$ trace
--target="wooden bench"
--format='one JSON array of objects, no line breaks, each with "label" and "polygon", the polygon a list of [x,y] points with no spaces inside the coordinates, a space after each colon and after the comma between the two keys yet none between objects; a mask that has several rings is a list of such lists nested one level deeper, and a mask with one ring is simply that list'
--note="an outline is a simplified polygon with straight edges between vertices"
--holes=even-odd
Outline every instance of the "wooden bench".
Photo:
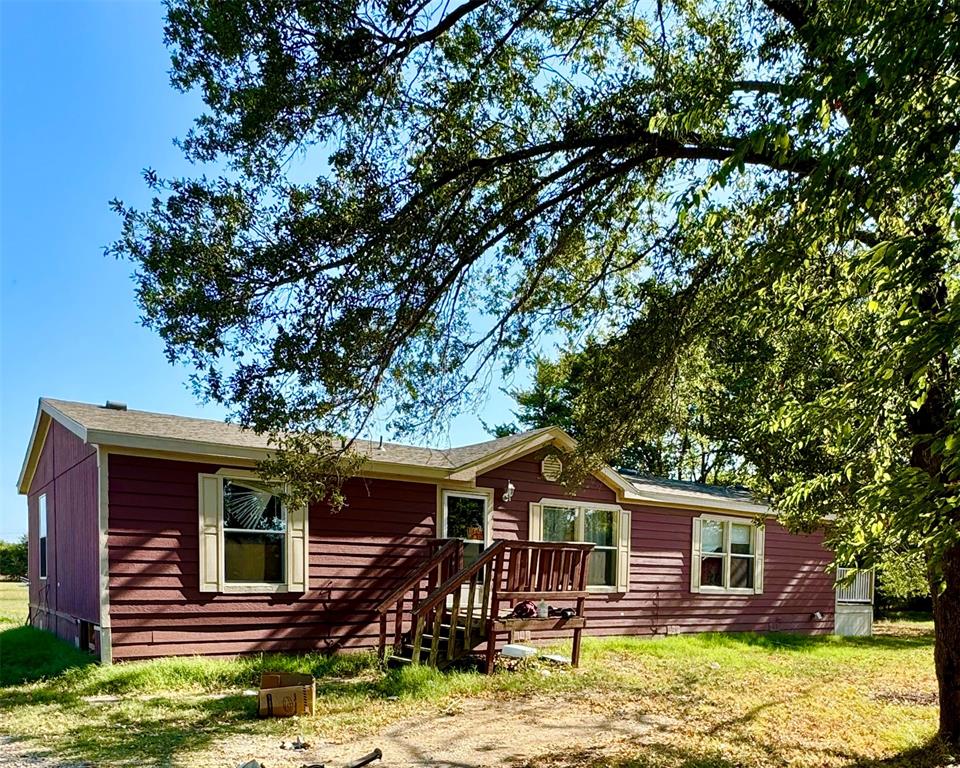
[{"label": "wooden bench", "polygon": [[[524,542],[524,546],[510,551],[509,561],[499,563],[493,572],[504,575],[503,587],[494,590],[488,631],[486,660],[488,672],[492,671],[499,635],[520,631],[539,632],[573,631],[571,662],[574,667],[579,666],[582,630],[587,626],[584,610],[586,597],[587,559],[594,545],[560,542]],[[501,603],[514,604],[529,600],[538,605],[542,601],[575,601],[575,616],[567,618],[557,616],[545,618],[536,617],[522,618],[501,615]]]}]

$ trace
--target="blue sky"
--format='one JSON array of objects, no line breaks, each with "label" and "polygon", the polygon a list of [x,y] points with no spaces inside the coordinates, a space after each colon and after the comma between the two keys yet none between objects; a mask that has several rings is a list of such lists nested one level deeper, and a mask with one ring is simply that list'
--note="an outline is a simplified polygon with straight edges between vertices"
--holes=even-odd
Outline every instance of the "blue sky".
[{"label": "blue sky", "polygon": [[[220,418],[223,412],[196,402],[186,385],[187,371],[167,364],[159,338],[139,324],[129,264],[103,256],[103,248],[115,238],[120,223],[107,204],[114,196],[134,205],[148,201],[140,171],[149,166],[166,176],[190,171],[171,140],[183,135],[202,105],[197,97],[174,92],[168,81],[169,57],[162,40],[163,8],[158,2],[59,2],[0,0],[0,390],[0,539],[14,539],[25,531],[25,499],[17,495],[15,486],[40,395],[83,401],[122,400],[134,408]],[[475,414],[457,419],[442,442],[459,444],[488,438]],[[492,423],[509,420],[510,399],[494,389],[481,416]]]}]

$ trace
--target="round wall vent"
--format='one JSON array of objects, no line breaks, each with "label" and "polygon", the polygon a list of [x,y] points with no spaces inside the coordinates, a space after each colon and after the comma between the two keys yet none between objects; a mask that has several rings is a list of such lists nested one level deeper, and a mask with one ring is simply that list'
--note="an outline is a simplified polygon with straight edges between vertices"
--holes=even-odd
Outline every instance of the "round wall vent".
[{"label": "round wall vent", "polygon": [[562,463],[559,457],[555,455],[548,455],[542,460],[541,467],[541,473],[544,479],[550,482],[555,482],[560,479],[563,467]]}]

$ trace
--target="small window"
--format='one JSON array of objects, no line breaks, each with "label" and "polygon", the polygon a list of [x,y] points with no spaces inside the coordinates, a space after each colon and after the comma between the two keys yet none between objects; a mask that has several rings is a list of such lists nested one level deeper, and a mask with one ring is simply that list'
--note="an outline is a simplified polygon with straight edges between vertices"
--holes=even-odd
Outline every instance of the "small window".
[{"label": "small window", "polygon": [[285,559],[286,519],[280,498],[267,486],[252,480],[223,479],[223,492],[224,580],[229,583],[278,584],[285,583]]},{"label": "small window", "polygon": [[43,579],[47,578],[48,547],[47,526],[48,528],[47,511],[47,500],[45,492],[38,497],[38,532],[39,550],[39,578]]},{"label": "small window", "polygon": [[486,545],[487,537],[487,499],[485,495],[443,491],[443,536],[447,538],[458,538],[464,540],[463,561],[465,566],[469,566],[478,559]]},{"label": "small window", "polygon": [[694,550],[694,568],[698,569],[700,591],[753,592],[755,588],[757,565],[757,530],[751,522],[705,518],[694,519],[694,526],[699,525],[699,551]]},{"label": "small window", "polygon": [[595,545],[589,556],[588,585],[599,587],[615,587],[617,583],[617,559],[618,555],[617,538],[618,511],[610,508],[576,507],[566,507],[544,504],[542,512],[543,520],[542,540],[560,542],[589,542]]}]

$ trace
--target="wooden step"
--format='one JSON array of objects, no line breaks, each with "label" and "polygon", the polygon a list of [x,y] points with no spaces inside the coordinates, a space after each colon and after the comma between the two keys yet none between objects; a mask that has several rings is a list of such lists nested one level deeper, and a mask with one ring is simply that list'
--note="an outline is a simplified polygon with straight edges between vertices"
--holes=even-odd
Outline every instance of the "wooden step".
[{"label": "wooden step", "polygon": [[[429,658],[431,651],[431,643],[425,635],[420,651],[421,658]],[[408,658],[412,658],[413,652],[413,643],[405,643],[402,649],[402,654]],[[442,639],[438,645],[438,656],[442,655],[446,659],[447,639]],[[457,649],[462,646],[457,645],[454,649],[454,657],[457,653]]]}]

